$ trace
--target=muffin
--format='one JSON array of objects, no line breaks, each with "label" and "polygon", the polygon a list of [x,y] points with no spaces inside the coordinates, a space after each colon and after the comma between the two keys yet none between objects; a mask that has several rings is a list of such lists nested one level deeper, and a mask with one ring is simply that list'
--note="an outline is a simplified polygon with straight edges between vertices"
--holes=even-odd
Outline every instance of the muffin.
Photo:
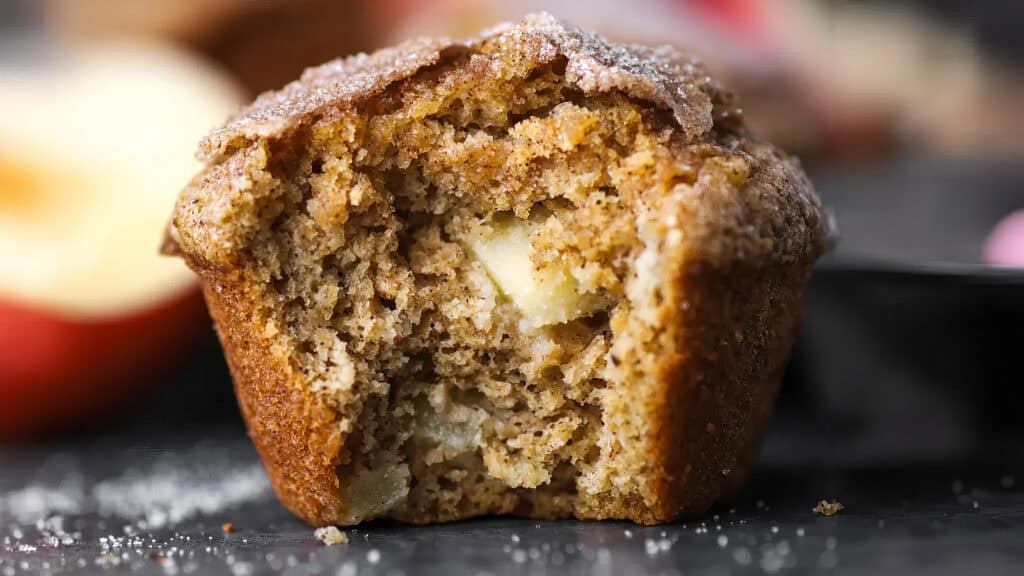
[{"label": "muffin", "polygon": [[536,518],[627,519],[647,525],[700,514],[741,487],[772,406],[798,321],[809,270],[824,246],[824,219],[811,185],[795,161],[747,134],[735,101],[698,63],[673,49],[616,45],[543,13],[464,42],[427,38],[312,68],[280,91],[267,93],[207,137],[199,149],[206,166],[180,194],[167,234],[164,252],[180,255],[198,273],[232,372],[242,413],[280,499],[312,525],[351,524],[382,517],[417,523],[449,521],[487,514],[513,514]]},{"label": "muffin", "polygon": [[252,95],[276,87],[292,79],[308,66],[336,56],[376,47],[383,30],[377,21],[373,4],[350,0],[144,0],[47,0],[44,5],[47,26],[59,37],[79,43],[126,36],[138,36],[170,40],[192,48],[232,73]]}]

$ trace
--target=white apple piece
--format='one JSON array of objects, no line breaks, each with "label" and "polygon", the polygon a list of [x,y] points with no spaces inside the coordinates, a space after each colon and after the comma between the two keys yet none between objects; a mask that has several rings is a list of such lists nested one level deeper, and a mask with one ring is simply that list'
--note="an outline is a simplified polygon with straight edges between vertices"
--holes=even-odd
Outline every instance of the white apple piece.
[{"label": "white apple piece", "polygon": [[522,219],[509,215],[499,215],[486,224],[479,227],[465,239],[473,256],[479,260],[501,292],[512,301],[522,314],[526,327],[536,327],[567,322],[593,313],[603,306],[603,299],[597,294],[580,292],[579,283],[567,267],[554,265],[538,267],[532,257],[531,233],[541,224],[540,218]]}]

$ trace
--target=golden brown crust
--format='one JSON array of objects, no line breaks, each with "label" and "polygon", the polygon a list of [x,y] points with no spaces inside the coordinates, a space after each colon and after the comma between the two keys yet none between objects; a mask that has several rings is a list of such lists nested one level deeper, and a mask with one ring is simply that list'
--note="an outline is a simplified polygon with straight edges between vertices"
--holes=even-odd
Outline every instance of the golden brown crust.
[{"label": "golden brown crust", "polygon": [[[664,278],[652,334],[647,338],[637,331],[629,342],[642,342],[659,360],[645,372],[655,375],[653,384],[632,388],[621,410],[644,414],[651,424],[642,436],[647,447],[640,450],[657,469],[644,477],[644,502],[619,504],[603,498],[585,517],[627,518],[646,525],[701,515],[717,500],[733,498],[742,487],[755,458],[759,440],[770,415],[802,311],[804,288],[814,260],[823,249],[824,230],[818,206],[809,183],[801,171],[767,145],[753,144],[745,167],[750,173],[739,188],[730,181],[734,169],[728,166],[708,170],[691,195],[680,200],[675,210],[684,225],[680,249],[665,249]],[[672,230],[663,230],[660,237],[670,237]],[[806,194],[808,202],[795,201]]]},{"label": "golden brown crust", "polygon": [[335,412],[307,387],[296,380],[285,359],[274,353],[271,340],[262,336],[266,331],[266,320],[259,317],[259,307],[245,284],[228,274],[203,274],[205,296],[232,374],[240,407],[246,421],[249,434],[258,450],[278,497],[293,512],[311,524],[319,526],[335,523],[341,514],[336,468],[339,463],[341,443]]},{"label": "golden brown crust", "polygon": [[678,317],[677,347],[681,354],[675,359],[666,359],[662,366],[664,402],[654,418],[664,421],[665,433],[657,437],[652,453],[663,464],[664,476],[651,488],[659,501],[650,507],[656,522],[700,514],[720,498],[733,496],[749,471],[761,433],[769,417],[797,325],[808,268],[794,267],[788,269],[768,268],[733,271],[726,275],[715,269],[686,270],[674,285],[681,300],[690,304]]}]

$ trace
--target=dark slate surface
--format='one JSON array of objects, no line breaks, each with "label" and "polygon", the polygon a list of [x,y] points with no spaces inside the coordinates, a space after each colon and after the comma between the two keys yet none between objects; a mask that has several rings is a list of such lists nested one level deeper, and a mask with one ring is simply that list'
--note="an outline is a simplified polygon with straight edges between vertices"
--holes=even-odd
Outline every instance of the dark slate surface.
[{"label": "dark slate surface", "polygon": [[[274,500],[251,446],[237,430],[218,430],[201,439],[165,444],[138,439],[106,440],[41,449],[0,451],[0,574],[73,573],[230,574],[670,574],[825,573],[848,574],[1018,574],[1024,559],[1024,474],[1018,454],[985,464],[848,469],[761,466],[745,499],[697,521],[644,528],[625,523],[538,522],[499,517],[424,528],[377,522],[347,531],[350,543],[327,547],[314,538],[311,528],[296,520]],[[821,517],[810,510],[820,498],[837,498],[846,508],[834,517]],[[222,529],[226,522],[234,524],[232,533]]]},{"label": "dark slate surface", "polygon": [[[539,522],[498,517],[427,528],[377,522],[347,532],[351,542],[327,548],[277,503],[236,413],[228,378],[211,333],[176,373],[166,374],[149,395],[104,428],[83,430],[41,444],[0,448],[0,576],[43,573],[262,574],[744,574],[748,573],[925,574],[1017,574],[1024,563],[1024,446],[1021,440],[1019,355],[1012,352],[1023,319],[1019,280],[962,272],[859,270],[825,267],[813,281],[805,329],[750,488],[740,501],[714,510],[701,520],[658,527],[639,527],[624,523]],[[833,518],[820,517],[810,510],[822,498],[838,499],[846,508]]]}]

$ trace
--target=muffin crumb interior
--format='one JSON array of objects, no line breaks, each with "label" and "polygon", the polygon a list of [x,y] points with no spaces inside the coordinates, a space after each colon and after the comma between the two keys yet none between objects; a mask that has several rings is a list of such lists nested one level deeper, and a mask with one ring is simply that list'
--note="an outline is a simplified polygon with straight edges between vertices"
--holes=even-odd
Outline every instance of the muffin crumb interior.
[{"label": "muffin crumb interior", "polygon": [[[503,55],[500,42],[487,42],[389,87],[382,95],[350,109],[330,111],[288,138],[255,141],[246,157],[265,156],[265,167],[256,179],[250,211],[247,274],[261,281],[269,331],[287,343],[289,362],[337,412],[342,445],[338,466],[346,524],[383,516],[415,521],[455,519],[481,513],[529,514],[536,508],[567,516],[608,494],[624,501],[643,499],[635,478],[644,473],[644,422],[634,421],[623,382],[639,382],[658,360],[659,255],[680,233],[679,191],[692,188],[706,166],[742,185],[749,156],[721,144],[729,138],[727,121],[698,141],[686,136],[667,109],[615,92],[586,95],[566,79],[564,58],[545,63]],[[514,273],[528,257],[529,279]]]}]

